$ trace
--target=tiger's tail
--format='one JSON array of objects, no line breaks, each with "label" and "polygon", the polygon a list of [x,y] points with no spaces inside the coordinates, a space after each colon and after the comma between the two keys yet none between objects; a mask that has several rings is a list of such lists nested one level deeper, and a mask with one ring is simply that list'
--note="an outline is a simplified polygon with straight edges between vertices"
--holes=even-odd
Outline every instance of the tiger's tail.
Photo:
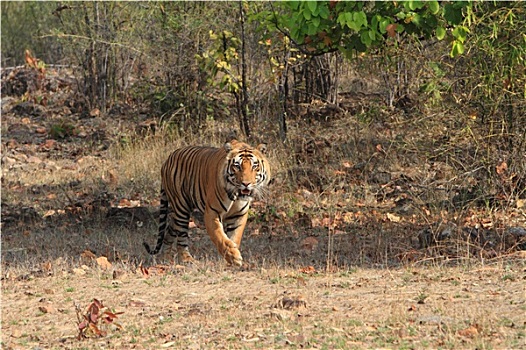
[{"label": "tiger's tail", "polygon": [[163,243],[167,226],[167,220],[169,209],[168,205],[169,205],[166,194],[165,189],[161,186],[160,197],[160,209],[159,224],[158,237],[155,249],[152,250],[149,245],[144,241],[143,244],[149,254],[153,255],[157,254],[161,250]]}]

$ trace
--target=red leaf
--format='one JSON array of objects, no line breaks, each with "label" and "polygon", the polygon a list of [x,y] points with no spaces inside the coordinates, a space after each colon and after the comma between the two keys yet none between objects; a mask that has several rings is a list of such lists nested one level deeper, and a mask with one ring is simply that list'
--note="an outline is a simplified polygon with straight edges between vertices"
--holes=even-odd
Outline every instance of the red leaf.
[{"label": "red leaf", "polygon": [[389,24],[388,26],[387,24],[386,30],[387,32],[389,37],[394,37],[396,34],[396,24]]}]

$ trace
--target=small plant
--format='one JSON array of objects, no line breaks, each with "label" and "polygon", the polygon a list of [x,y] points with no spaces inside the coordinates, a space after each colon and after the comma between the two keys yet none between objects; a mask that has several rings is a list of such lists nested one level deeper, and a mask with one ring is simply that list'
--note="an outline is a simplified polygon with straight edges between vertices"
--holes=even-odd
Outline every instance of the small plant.
[{"label": "small plant", "polygon": [[49,132],[49,135],[54,139],[60,140],[63,139],[76,135],[76,130],[74,125],[66,121],[59,121],[61,122],[51,125]]},{"label": "small plant", "polygon": [[416,299],[418,304],[424,304],[426,299],[428,298],[428,296],[423,290],[417,297]]},{"label": "small plant", "polygon": [[117,315],[122,314],[122,312],[114,313],[104,306],[102,302],[94,298],[92,302],[87,308],[85,312],[82,312],[79,305],[74,305],[77,312],[78,324],[79,333],[77,337],[79,339],[87,338],[92,334],[100,338],[108,333],[104,330],[100,329],[99,322],[101,319],[105,325],[114,324],[118,329],[122,329],[122,326],[115,321]]},{"label": "small plant", "polygon": [[510,281],[515,281],[515,277],[511,274],[506,274],[502,276],[502,280],[505,281],[509,280]]},{"label": "small plant", "polygon": [[223,282],[227,282],[232,280],[232,276],[223,276],[222,279]]}]

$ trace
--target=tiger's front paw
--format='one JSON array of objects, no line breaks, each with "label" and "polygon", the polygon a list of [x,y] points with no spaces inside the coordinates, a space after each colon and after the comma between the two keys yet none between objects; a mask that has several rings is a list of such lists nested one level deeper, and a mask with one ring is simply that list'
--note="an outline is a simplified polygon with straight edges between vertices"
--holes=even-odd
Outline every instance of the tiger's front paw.
[{"label": "tiger's front paw", "polygon": [[230,264],[238,266],[241,266],[242,264],[243,259],[239,250],[237,246],[234,242],[228,240],[227,245],[224,254],[226,261]]}]

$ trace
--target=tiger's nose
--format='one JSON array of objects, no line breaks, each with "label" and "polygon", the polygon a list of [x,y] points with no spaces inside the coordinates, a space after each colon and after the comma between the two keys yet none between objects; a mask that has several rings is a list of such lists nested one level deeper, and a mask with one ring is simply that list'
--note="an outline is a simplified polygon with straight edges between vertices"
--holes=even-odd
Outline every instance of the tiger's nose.
[{"label": "tiger's nose", "polygon": [[249,182],[242,182],[243,185],[247,188],[252,184]]}]

